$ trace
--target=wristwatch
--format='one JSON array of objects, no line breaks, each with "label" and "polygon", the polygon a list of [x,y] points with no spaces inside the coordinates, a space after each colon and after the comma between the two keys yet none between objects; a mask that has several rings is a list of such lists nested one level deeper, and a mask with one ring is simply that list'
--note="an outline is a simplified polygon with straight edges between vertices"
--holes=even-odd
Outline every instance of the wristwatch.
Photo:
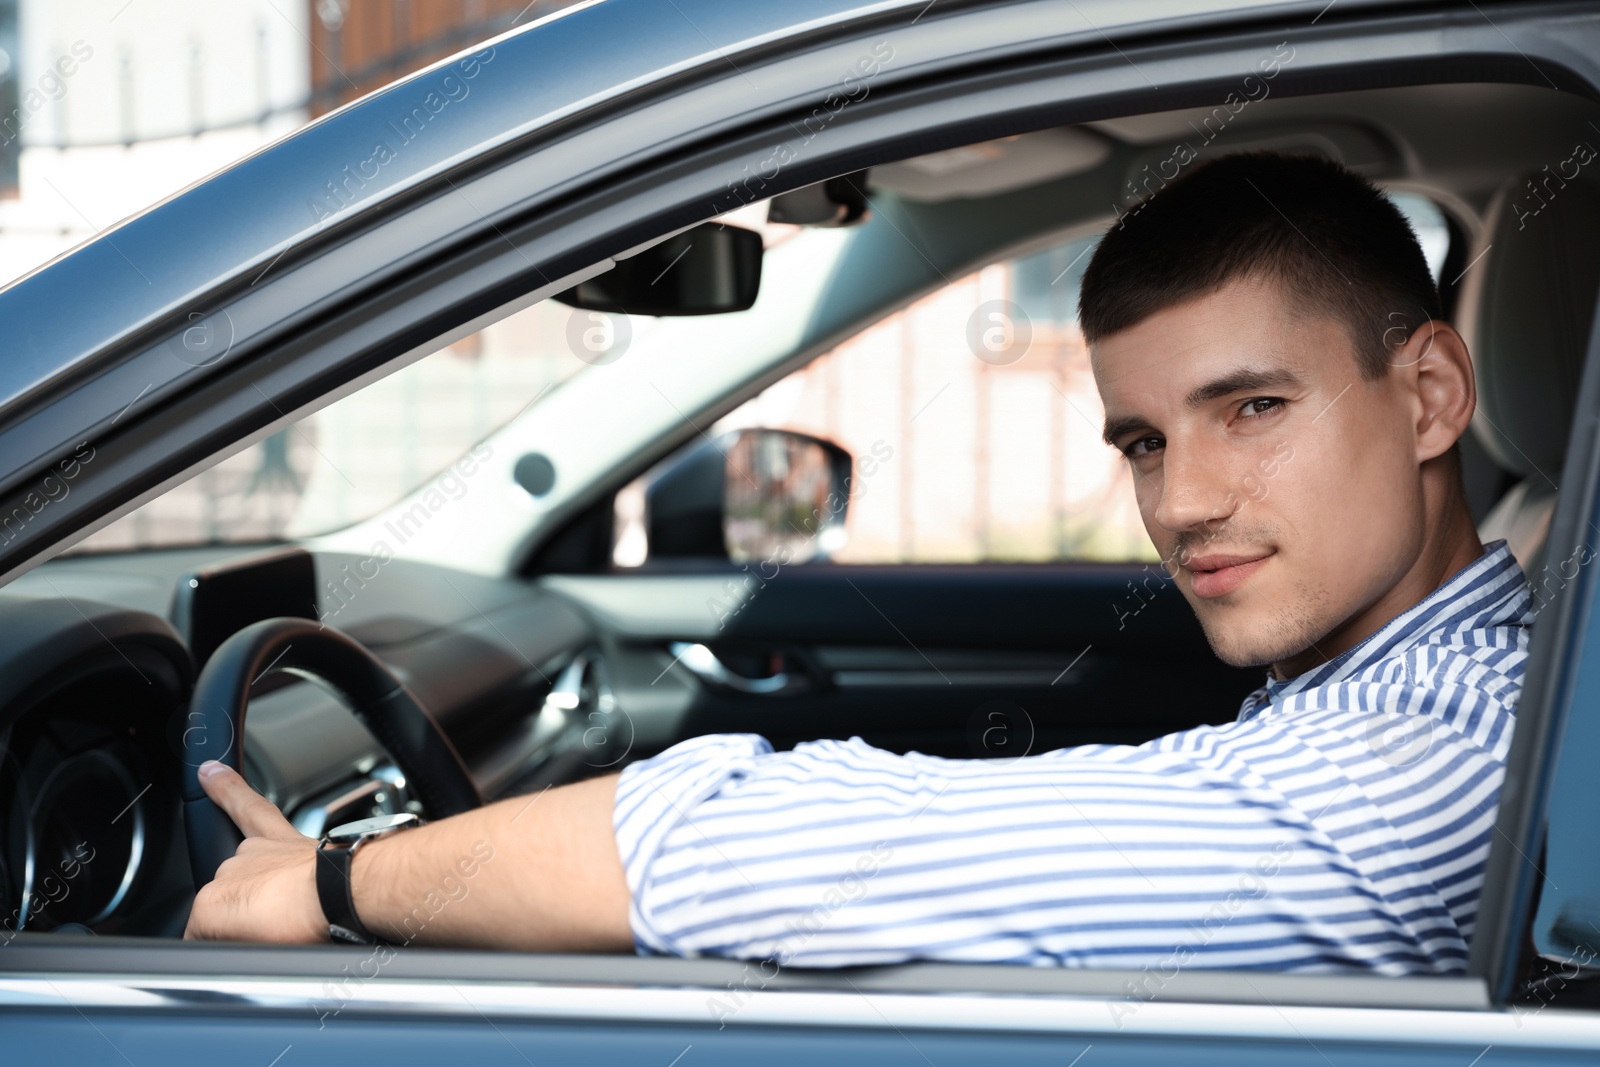
[{"label": "wristwatch", "polygon": [[316,884],[320,905],[327,923],[330,940],[369,945],[376,944],[383,940],[370,932],[358,919],[354,905],[351,872],[354,855],[366,842],[424,824],[425,820],[412,813],[401,813],[358,820],[342,824],[327,831],[320,840],[317,853]]}]

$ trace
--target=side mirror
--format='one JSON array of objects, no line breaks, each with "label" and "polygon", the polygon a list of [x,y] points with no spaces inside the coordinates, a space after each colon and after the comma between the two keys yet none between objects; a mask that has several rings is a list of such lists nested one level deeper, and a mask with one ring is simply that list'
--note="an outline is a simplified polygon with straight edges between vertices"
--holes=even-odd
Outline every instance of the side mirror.
[{"label": "side mirror", "polygon": [[649,558],[719,558],[741,563],[773,560],[783,564],[828,558],[843,546],[852,457],[833,442],[788,431],[748,428],[702,442],[654,479],[645,491]]},{"label": "side mirror", "polygon": [[761,235],[755,231],[708,222],[617,262],[615,268],[554,296],[556,300],[577,308],[604,312],[653,316],[680,316],[714,314],[748,310],[759,294],[763,248]]}]

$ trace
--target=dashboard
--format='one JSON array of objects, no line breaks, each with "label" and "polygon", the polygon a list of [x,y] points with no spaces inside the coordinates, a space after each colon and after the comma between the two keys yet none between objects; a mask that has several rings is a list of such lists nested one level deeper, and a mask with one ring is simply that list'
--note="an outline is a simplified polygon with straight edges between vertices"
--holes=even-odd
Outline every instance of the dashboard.
[{"label": "dashboard", "polygon": [[[381,658],[429,710],[461,755],[486,800],[577,777],[596,761],[571,759],[609,698],[595,689],[601,660],[593,627],[569,601],[522,581],[492,579],[399,560],[389,561],[380,580],[340,587],[355,557],[288,549],[248,552],[232,547],[59,558],[16,580],[0,596],[0,944],[20,930],[181,937],[193,892],[179,799],[190,696],[200,666],[195,651],[207,654],[232,631],[266,616],[312,614],[318,600],[339,604],[337,626]],[[420,807],[400,770],[355,716],[320,686],[280,672],[253,684],[242,742],[246,778],[310,837],[350,819]]]}]

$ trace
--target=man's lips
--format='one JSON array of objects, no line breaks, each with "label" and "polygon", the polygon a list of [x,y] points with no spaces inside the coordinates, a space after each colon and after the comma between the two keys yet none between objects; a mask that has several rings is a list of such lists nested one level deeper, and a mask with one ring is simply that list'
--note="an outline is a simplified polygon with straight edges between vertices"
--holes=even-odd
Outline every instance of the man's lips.
[{"label": "man's lips", "polygon": [[1248,554],[1211,554],[1191,558],[1182,568],[1190,573],[1191,587],[1197,597],[1209,599],[1226,595],[1247,581],[1273,554],[1273,552]]}]

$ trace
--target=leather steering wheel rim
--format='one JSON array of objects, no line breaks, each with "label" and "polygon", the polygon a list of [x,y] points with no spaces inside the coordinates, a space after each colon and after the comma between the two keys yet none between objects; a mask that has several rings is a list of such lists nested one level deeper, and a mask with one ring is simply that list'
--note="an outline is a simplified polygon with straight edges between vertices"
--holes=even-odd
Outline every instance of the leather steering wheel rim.
[{"label": "leather steering wheel rim", "polygon": [[190,860],[196,889],[210,882],[223,862],[235,853],[243,836],[228,816],[203,793],[196,771],[202,762],[214,759],[241,771],[244,722],[250,687],[266,674],[288,671],[317,682],[332,690],[363,722],[398,765],[431,818],[442,818],[482,806],[483,801],[458,753],[414,694],[368,649],[341,632],[302,618],[273,618],[250,625],[225,640],[209,658],[195,685],[182,741],[184,768],[182,776],[183,813]]}]

